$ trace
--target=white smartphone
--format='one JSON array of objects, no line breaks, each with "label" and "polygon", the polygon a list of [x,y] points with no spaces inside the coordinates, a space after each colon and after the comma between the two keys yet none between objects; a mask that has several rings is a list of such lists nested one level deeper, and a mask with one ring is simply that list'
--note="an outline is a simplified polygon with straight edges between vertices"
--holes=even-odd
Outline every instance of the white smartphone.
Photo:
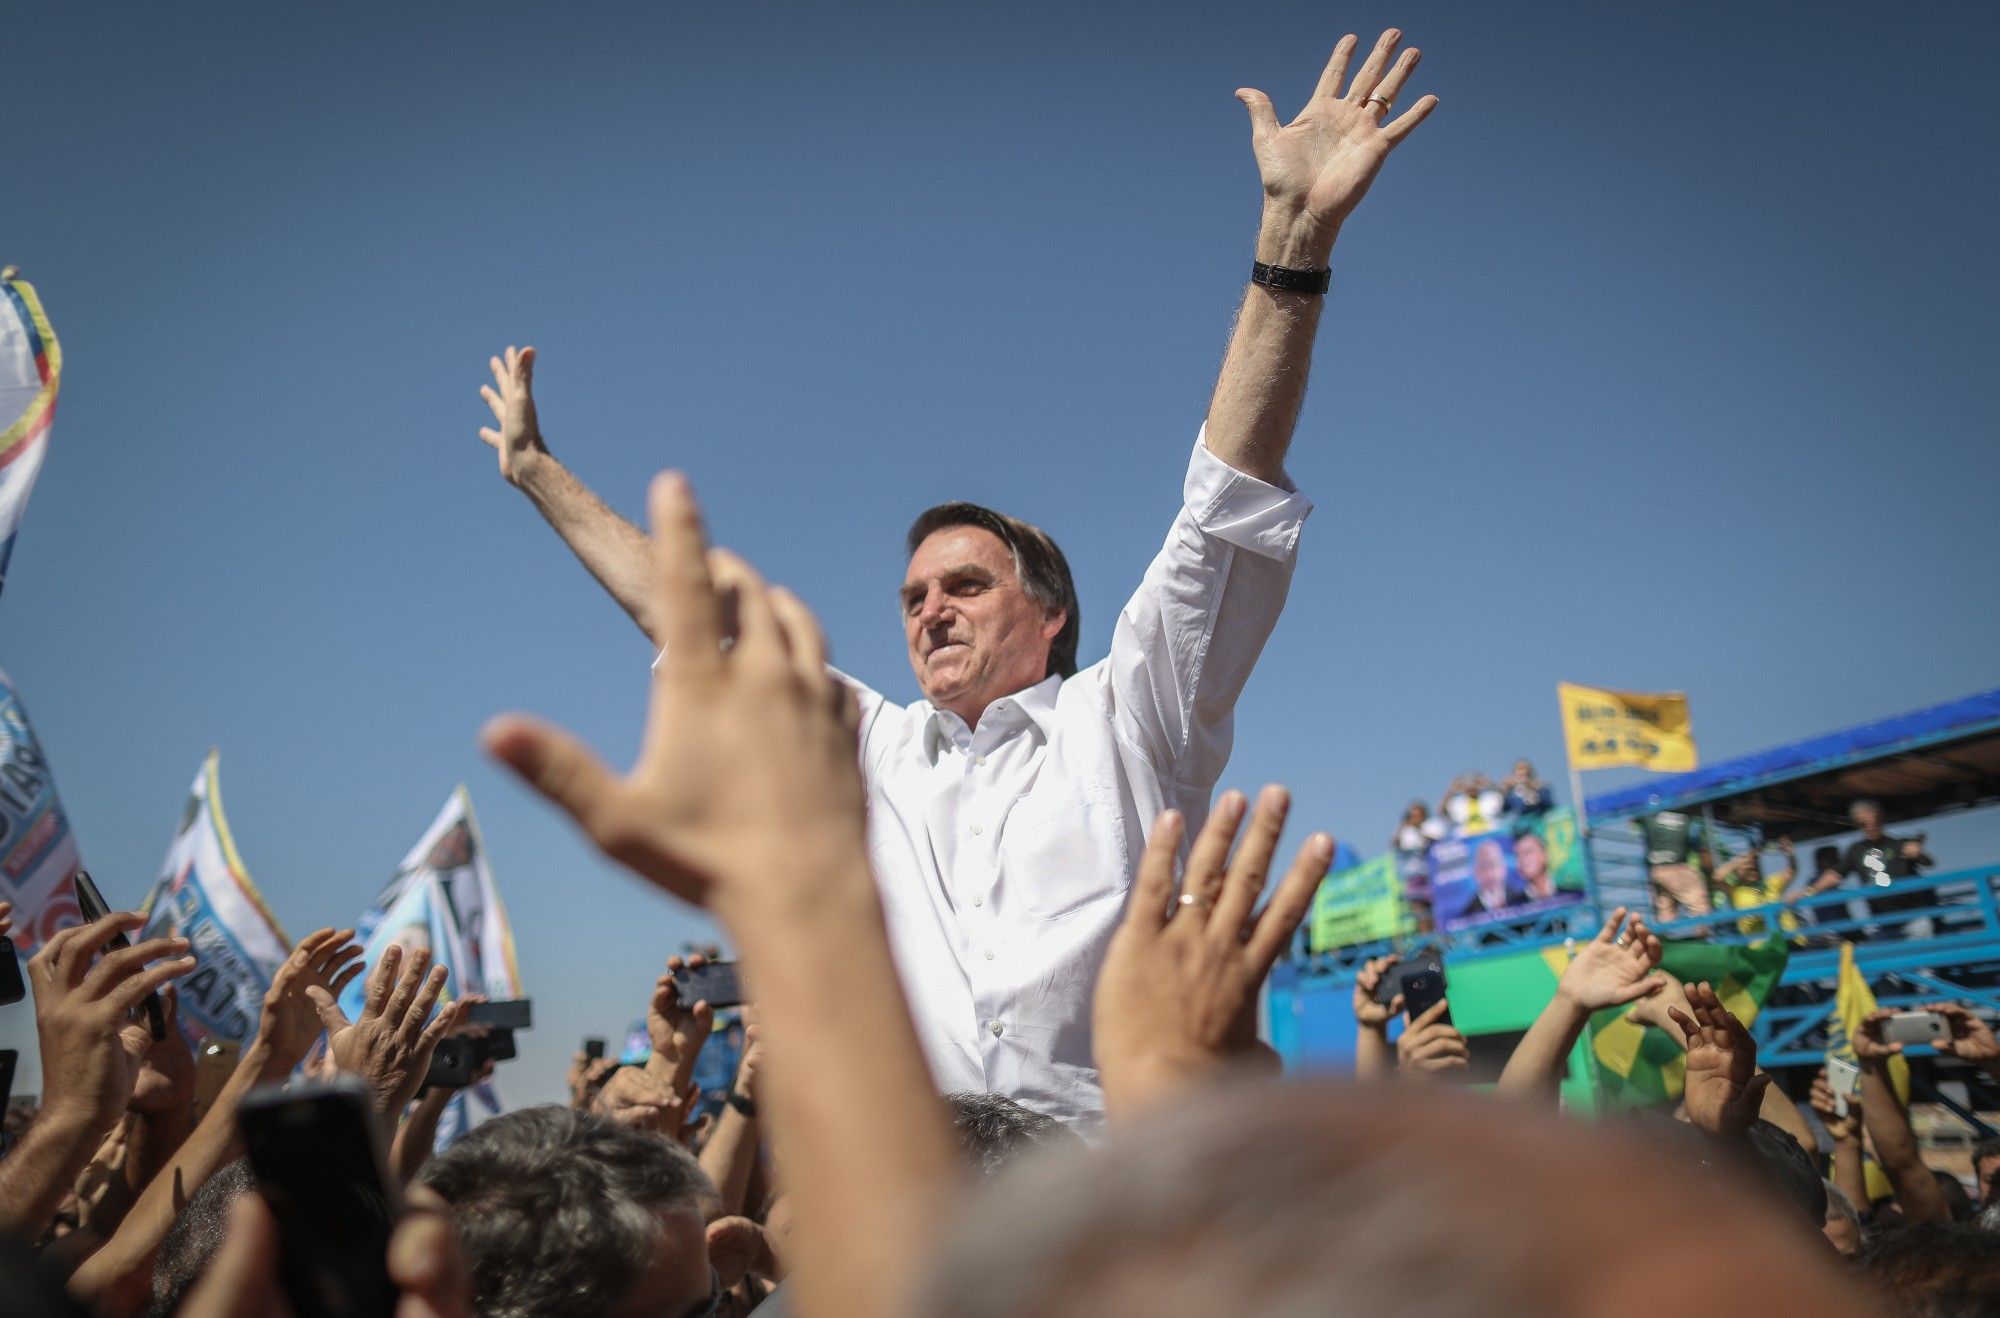
[{"label": "white smartphone", "polygon": [[1895,1013],[1883,1023],[1882,1036],[1885,1041],[1911,1045],[1928,1045],[1949,1037],[1949,1028],[1943,1016],[1933,1012],[1916,1011]]},{"label": "white smartphone", "polygon": [[1847,1117],[1849,1110],[1849,1100],[1858,1092],[1860,1081],[1860,1069],[1856,1063],[1840,1057],[1828,1057],[1826,1064],[1828,1084],[1834,1095],[1836,1116]]}]

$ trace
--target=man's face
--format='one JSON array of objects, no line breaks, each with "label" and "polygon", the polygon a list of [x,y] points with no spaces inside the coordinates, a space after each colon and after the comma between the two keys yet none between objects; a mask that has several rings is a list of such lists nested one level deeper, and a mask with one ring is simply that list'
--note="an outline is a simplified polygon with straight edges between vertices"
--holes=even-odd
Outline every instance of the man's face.
[{"label": "man's face", "polygon": [[1487,841],[1477,848],[1474,861],[1474,874],[1479,891],[1490,896],[1496,896],[1505,891],[1506,863],[1497,843]]},{"label": "man's face", "polygon": [[1978,1184],[1980,1191],[1980,1202],[1982,1206],[1989,1206],[2000,1202],[2000,1155],[1994,1155],[1980,1160],[1975,1169]]},{"label": "man's face", "polygon": [[1853,817],[1856,824],[1864,833],[1872,835],[1880,831],[1881,823],[1881,813],[1878,809],[1867,806],[1860,806],[1853,811]]},{"label": "man's face", "polygon": [[1516,840],[1515,849],[1517,867],[1524,881],[1530,883],[1537,883],[1543,878],[1547,865],[1547,856],[1540,839],[1530,833]]},{"label": "man's face", "polygon": [[921,543],[909,563],[901,598],[910,662],[926,698],[973,724],[991,701],[1039,682],[1046,673],[1050,644],[1066,621],[1061,613],[1047,614],[1020,586],[1012,553],[998,536],[980,527],[954,526],[935,532]]}]

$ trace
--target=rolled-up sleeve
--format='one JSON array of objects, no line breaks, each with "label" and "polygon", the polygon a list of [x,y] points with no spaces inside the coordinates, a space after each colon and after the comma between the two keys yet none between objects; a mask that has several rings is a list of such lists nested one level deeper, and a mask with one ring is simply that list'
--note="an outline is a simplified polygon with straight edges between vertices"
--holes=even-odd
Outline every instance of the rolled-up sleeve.
[{"label": "rolled-up sleeve", "polygon": [[1184,481],[1184,505],[1139,587],[1119,616],[1107,665],[1107,688],[1118,733],[1159,771],[1175,804],[1198,819],[1233,744],[1233,709],[1287,598],[1301,529],[1313,505],[1288,482],[1280,487],[1235,470],[1197,440]]}]

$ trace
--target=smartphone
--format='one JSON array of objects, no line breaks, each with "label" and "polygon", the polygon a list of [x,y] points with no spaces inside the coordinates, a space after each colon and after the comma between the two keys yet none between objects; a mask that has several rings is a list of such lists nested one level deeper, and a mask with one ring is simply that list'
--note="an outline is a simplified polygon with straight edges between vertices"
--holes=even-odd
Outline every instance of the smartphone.
[{"label": "smartphone", "polygon": [[441,1040],[434,1051],[423,1085],[428,1088],[462,1089],[470,1085],[479,1065],[475,1039],[459,1035]]},{"label": "smartphone", "polygon": [[486,1025],[510,1030],[532,1028],[532,1003],[530,999],[509,1000],[471,1003],[466,1008],[464,1022],[473,1025]]},{"label": "smartphone", "polygon": [[370,1111],[366,1089],[350,1076],[325,1083],[256,1090],[245,1099],[237,1117],[258,1184],[280,1227],[279,1280],[299,1318],[386,1318],[395,1311],[399,1295],[386,1270],[386,1252],[400,1204],[384,1168],[381,1138]]},{"label": "smartphone", "polygon": [[18,1062],[18,1051],[13,1049],[0,1050],[0,1114],[4,1114],[11,1102],[13,1084]]},{"label": "smartphone", "polygon": [[[1402,977],[1400,990],[1404,997],[1406,1018],[1412,1022],[1446,996],[1446,979],[1441,969],[1424,968],[1410,972]],[[1449,1010],[1440,1020],[1450,1023]]]},{"label": "smartphone", "polygon": [[1949,1027],[1942,1016],[1932,1012],[1896,1012],[1883,1024],[1882,1035],[1884,1041],[1908,1045],[1931,1044],[1949,1037]]},{"label": "smartphone", "polygon": [[511,1060],[519,1056],[514,1033],[512,1029],[494,1029],[484,1037],[474,1037],[476,1055],[481,1062],[488,1060],[497,1061]]},{"label": "smartphone", "polygon": [[1848,1115],[1849,1101],[1858,1091],[1860,1083],[1860,1068],[1856,1063],[1840,1057],[1828,1057],[1826,1067],[1829,1087],[1834,1094],[1836,1116],[1844,1117]]},{"label": "smartphone", "polygon": [[719,1010],[741,1005],[744,1001],[737,962],[717,961],[698,967],[680,969],[673,974],[679,1002],[688,1007],[704,1001],[713,1009]]},{"label": "smartphone", "polygon": [[[112,912],[87,871],[79,869],[73,875],[73,886],[84,924],[94,923]],[[156,1042],[166,1039],[166,1028],[163,1005],[156,991],[148,994],[143,1001],[152,1037]],[[106,946],[111,949],[122,949],[131,947],[130,937],[120,932]]]},{"label": "smartphone", "polygon": [[0,969],[0,1006],[9,1005],[22,1001],[26,994],[26,987],[16,947],[11,937],[0,937]]},{"label": "smartphone", "polygon": [[586,1061],[594,1061],[602,1059],[606,1053],[607,1041],[602,1037],[586,1037],[583,1041],[583,1053]]}]

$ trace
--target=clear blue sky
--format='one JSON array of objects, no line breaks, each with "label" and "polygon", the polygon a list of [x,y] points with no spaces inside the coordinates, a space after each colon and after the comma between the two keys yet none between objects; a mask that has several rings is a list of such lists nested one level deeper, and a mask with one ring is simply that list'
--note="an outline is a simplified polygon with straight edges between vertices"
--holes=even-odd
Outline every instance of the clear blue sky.
[{"label": "clear blue sky", "polygon": [[554,716],[621,761],[635,750],[649,650],[510,488],[477,438],[486,355],[512,342],[539,345],[542,416],[552,447],[616,506],[636,513],[653,470],[683,466],[707,501],[714,531],[819,607],[844,667],[913,698],[894,610],[901,529],[927,503],[966,496],[1030,517],[1060,538],[1080,580],[1087,659],[1166,529],[1250,256],[1259,194],[1235,87],[1254,84],[1295,110],[1339,34],[1401,24],[1426,55],[1410,88],[1444,104],[1393,159],[1345,235],[1292,470],[1316,501],[1289,609],[1242,704],[1230,783],[1289,782],[1302,820],[1378,850],[1401,803],[1524,753],[1559,774],[1556,681],[1689,690],[1703,752],[1720,757],[1996,684],[1996,342],[2000,10],[1990,5],[1153,5],[520,5],[23,9],[8,20],[11,143],[0,251],[42,290],[68,359],[54,443],[0,602],[0,652],[46,744],[85,857],[114,901],[136,901],[157,868],[191,777],[211,744],[244,860],[292,933],[352,920],[459,781],[469,784],[514,918],[539,1023],[502,1085],[515,1101],[553,1096],[576,1038],[623,1028],[664,955],[704,926],[615,872],[476,752],[480,722],[510,706]]}]

